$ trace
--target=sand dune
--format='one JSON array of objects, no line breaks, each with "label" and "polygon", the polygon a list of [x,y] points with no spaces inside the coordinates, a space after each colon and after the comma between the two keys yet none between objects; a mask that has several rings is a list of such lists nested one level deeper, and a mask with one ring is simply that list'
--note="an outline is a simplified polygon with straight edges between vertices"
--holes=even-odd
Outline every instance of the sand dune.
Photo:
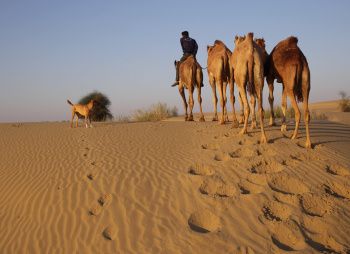
[{"label": "sand dune", "polygon": [[278,127],[266,128],[269,144],[259,144],[260,132],[257,128],[245,136],[237,135],[239,131],[228,124],[223,126],[208,121],[204,123],[194,122],[167,122],[116,124],[112,123],[97,124],[91,129],[70,129],[68,123],[26,123],[22,125],[0,124],[1,161],[0,165],[0,253],[281,253],[292,250],[296,253],[346,253],[350,248],[350,126],[327,121],[313,121],[311,125],[311,137],[315,149],[307,150],[302,147],[305,141],[305,132],[302,125],[300,138],[295,141],[288,139],[292,132],[292,122],[287,133],[281,133]]}]

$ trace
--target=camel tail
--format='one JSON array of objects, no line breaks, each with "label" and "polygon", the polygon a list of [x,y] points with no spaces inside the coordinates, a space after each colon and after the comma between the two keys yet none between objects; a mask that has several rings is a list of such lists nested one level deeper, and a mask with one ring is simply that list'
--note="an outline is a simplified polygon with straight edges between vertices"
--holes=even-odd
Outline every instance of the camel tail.
[{"label": "camel tail", "polygon": [[73,106],[73,103],[69,100],[67,100],[67,103]]},{"label": "camel tail", "polygon": [[249,33],[248,32],[247,37],[249,44],[249,53],[247,66],[248,68],[248,82],[247,89],[250,95],[254,94],[254,75],[253,71],[254,65],[254,57],[253,52],[254,54],[253,43],[253,33]]},{"label": "camel tail", "polygon": [[296,65],[295,68],[295,81],[294,92],[298,102],[303,102],[302,85],[302,67],[300,65]]}]

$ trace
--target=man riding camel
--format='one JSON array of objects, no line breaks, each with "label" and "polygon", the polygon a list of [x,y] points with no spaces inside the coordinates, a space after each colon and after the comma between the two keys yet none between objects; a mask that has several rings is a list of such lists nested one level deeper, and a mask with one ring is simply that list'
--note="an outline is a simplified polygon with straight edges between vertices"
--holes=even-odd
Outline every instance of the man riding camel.
[{"label": "man riding camel", "polygon": [[[176,64],[176,80],[172,86],[173,87],[179,84],[179,68],[181,63],[185,61],[188,57],[192,55],[195,59],[198,49],[198,45],[195,40],[189,37],[189,35],[188,31],[183,31],[182,33],[182,37],[180,40],[181,46],[183,51],[183,55],[181,59]],[[201,86],[203,87],[203,83]]]}]

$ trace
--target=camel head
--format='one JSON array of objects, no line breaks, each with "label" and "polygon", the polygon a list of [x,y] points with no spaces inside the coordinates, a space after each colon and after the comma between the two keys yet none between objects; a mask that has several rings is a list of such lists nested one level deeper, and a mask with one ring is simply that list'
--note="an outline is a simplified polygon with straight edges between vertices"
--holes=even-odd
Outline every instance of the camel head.
[{"label": "camel head", "polygon": [[235,46],[237,46],[242,42],[245,40],[246,36],[240,36],[236,35],[235,38],[234,42]]},{"label": "camel head", "polygon": [[265,49],[265,42],[264,38],[256,38],[255,41],[257,45],[258,45],[263,49]]}]

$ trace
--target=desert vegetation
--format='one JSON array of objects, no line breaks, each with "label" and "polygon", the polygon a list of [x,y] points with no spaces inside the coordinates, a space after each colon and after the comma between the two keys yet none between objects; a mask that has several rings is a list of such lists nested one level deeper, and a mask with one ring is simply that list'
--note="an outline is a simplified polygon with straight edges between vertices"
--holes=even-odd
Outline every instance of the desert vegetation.
[{"label": "desert vegetation", "polygon": [[342,91],[339,93],[341,97],[341,99],[339,103],[339,107],[342,112],[350,112],[350,100],[349,96],[347,96],[346,92]]},{"label": "desert vegetation", "polygon": [[139,109],[135,111],[131,118],[135,121],[159,121],[170,117],[177,116],[178,114],[178,110],[175,106],[171,108],[165,103],[163,103],[159,102],[159,103],[151,105],[148,109]]},{"label": "desert vegetation", "polygon": [[113,116],[109,109],[111,103],[108,97],[102,93],[97,91],[95,91],[88,94],[79,100],[79,104],[86,104],[91,100],[95,100],[95,104],[91,112],[91,120],[94,121],[99,121],[99,122],[113,119]]}]

